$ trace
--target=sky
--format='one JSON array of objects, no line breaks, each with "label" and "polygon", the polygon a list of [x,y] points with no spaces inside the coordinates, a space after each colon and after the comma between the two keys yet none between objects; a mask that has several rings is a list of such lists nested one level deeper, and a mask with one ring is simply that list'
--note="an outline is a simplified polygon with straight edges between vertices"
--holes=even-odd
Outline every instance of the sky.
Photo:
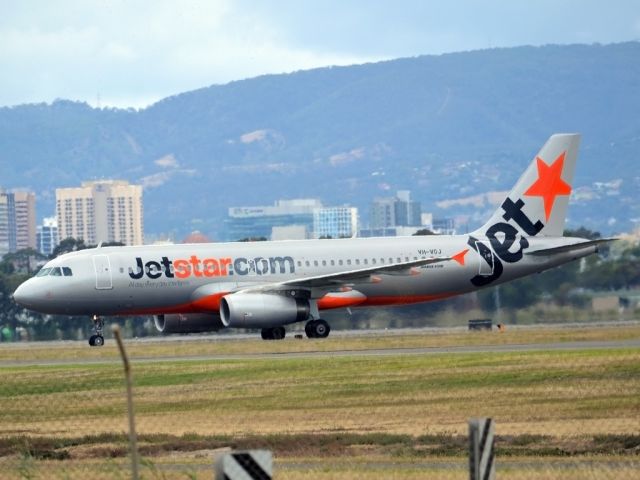
[{"label": "sky", "polygon": [[640,1],[636,0],[456,0],[271,0],[21,0],[0,0],[0,106],[47,102],[61,98],[86,102],[95,107],[143,108],[165,97],[207,86],[273,73],[283,73],[331,65],[346,65],[422,55],[524,45],[587,43],[610,43],[640,40]]}]

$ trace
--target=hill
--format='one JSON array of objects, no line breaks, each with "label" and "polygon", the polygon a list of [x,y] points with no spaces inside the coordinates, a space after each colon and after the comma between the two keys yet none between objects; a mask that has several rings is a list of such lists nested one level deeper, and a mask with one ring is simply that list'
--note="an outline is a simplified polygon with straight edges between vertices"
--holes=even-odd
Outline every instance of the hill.
[{"label": "hill", "polygon": [[83,103],[65,101],[0,108],[0,184],[6,188],[26,187],[38,192],[39,215],[52,214],[56,187],[77,185],[83,180],[98,178],[122,178],[145,184],[145,231],[150,232],[174,232],[178,238],[196,228],[217,239],[223,235],[222,224],[228,205],[270,204],[277,198],[318,197],[328,204],[350,203],[365,210],[373,197],[409,188],[427,211],[468,219],[469,229],[477,226],[493,207],[480,196],[472,207],[460,199],[509,188],[547,137],[554,132],[580,131],[583,137],[569,223],[607,232],[631,229],[640,217],[638,161],[640,140],[640,43],[632,42],[612,45],[580,45],[508,48],[411,58],[354,66],[317,69],[282,75],[270,75],[205,88],[169,97],[143,110],[94,109]]}]

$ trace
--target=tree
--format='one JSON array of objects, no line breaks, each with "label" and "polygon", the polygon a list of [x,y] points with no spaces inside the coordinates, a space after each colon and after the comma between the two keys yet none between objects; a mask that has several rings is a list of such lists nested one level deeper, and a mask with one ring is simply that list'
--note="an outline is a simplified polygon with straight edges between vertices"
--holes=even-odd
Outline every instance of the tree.
[{"label": "tree", "polygon": [[417,231],[412,235],[415,236],[421,236],[432,235],[436,235],[434,232],[429,229],[425,228]]},{"label": "tree", "polygon": [[12,273],[16,271],[20,273],[25,273],[30,275],[34,269],[36,269],[38,263],[43,263],[46,258],[44,255],[32,248],[25,248],[27,249],[22,249],[15,252],[6,254],[2,259],[2,263],[5,266],[0,266],[0,270],[6,273]]},{"label": "tree", "polygon": [[75,239],[70,237],[61,241],[55,248],[50,256],[51,259],[55,258],[63,254],[88,248],[83,239]]}]

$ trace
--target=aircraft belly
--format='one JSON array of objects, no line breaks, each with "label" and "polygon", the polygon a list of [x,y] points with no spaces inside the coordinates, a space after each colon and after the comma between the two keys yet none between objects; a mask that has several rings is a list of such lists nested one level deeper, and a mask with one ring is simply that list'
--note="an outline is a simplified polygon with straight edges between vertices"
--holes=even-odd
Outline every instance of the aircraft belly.
[{"label": "aircraft belly", "polygon": [[361,292],[368,298],[358,306],[379,305],[395,305],[431,301],[446,298],[473,290],[473,285],[468,281],[477,265],[473,263],[462,268],[458,265],[452,265],[436,270],[425,269],[420,271],[420,275],[398,276],[380,276],[379,283],[356,284],[353,288]]}]

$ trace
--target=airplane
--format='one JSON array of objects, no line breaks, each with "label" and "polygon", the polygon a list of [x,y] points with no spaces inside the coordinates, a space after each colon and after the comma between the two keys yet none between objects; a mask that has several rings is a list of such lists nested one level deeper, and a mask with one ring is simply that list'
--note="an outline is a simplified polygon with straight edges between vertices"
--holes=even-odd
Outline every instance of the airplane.
[{"label": "airplane", "polygon": [[95,332],[89,339],[90,346],[103,346],[103,316],[152,315],[157,330],[166,333],[195,333],[229,328],[260,329],[264,340],[284,339],[286,325],[305,321],[305,332],[308,338],[327,338],[331,327],[321,316],[321,312],[329,309],[397,305],[438,300],[499,284],[546,270],[597,252],[600,244],[612,239],[589,240],[562,236],[580,140],[580,134],[554,134],[547,141],[486,224],[469,234],[402,237],[332,239],[315,240],[164,245],[154,246],[100,247],[68,253],[50,261],[33,277],[18,287],[13,296],[15,301],[28,309],[48,314],[89,315],[93,319]]}]

